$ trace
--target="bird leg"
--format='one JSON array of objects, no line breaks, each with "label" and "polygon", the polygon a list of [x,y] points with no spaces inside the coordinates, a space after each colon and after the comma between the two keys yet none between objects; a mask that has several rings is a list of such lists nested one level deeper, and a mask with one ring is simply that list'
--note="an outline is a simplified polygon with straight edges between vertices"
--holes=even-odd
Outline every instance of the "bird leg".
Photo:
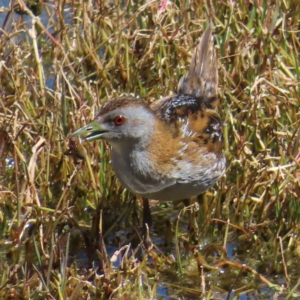
[{"label": "bird leg", "polygon": [[147,231],[145,223],[146,224],[148,225],[148,228],[152,227],[152,217],[149,204],[149,200],[146,198],[142,198],[143,202],[143,224],[142,226],[143,230],[142,232],[145,237]]}]

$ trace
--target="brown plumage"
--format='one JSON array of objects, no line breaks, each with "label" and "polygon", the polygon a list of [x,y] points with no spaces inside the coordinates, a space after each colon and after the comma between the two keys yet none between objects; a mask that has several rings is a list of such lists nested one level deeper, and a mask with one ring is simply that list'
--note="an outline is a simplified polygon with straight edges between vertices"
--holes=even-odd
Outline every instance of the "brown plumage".
[{"label": "brown plumage", "polygon": [[189,198],[202,193],[215,184],[225,171],[225,157],[222,151],[223,147],[222,122],[215,109],[218,103],[217,92],[218,81],[216,56],[210,27],[204,33],[192,56],[191,63],[188,73],[182,77],[178,85],[178,94],[156,101],[149,106],[139,99],[131,97],[121,97],[110,100],[100,110],[93,122],[74,133],[73,135],[91,134],[85,140],[105,139],[112,145],[112,165],[121,183],[133,192],[145,198],[160,200],[177,200]]}]

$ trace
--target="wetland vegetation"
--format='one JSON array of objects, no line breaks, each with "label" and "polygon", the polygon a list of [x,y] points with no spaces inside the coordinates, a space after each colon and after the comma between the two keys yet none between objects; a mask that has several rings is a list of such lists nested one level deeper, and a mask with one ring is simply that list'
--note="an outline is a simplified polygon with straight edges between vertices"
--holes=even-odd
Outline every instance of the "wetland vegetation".
[{"label": "wetland vegetation", "polygon": [[[299,140],[300,71],[299,67],[300,31],[300,3],[296,0],[221,1],[217,0],[199,1],[106,1],[96,0],[27,2],[23,0],[0,0],[0,9],[0,299],[291,299],[300,297],[299,262],[300,251],[299,226],[300,163]],[[117,181],[110,165],[109,145],[105,142],[81,143],[69,139],[70,133],[91,121],[99,107],[111,98],[127,92],[151,102],[176,90],[178,82],[189,64],[192,51],[209,22],[213,25],[218,61],[220,105],[218,110],[223,120],[227,171],[217,185],[186,209],[183,204],[151,201],[154,222],[146,248],[139,237],[141,217],[141,200],[128,192]],[[190,210],[196,213],[198,226],[192,234],[187,230]]]}]

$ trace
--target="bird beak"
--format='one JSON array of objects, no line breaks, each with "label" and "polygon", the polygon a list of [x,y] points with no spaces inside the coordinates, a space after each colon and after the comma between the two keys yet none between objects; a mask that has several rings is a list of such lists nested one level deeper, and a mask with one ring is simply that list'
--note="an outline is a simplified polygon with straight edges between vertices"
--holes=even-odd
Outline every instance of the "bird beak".
[{"label": "bird beak", "polygon": [[77,136],[85,136],[84,139],[88,141],[93,141],[101,138],[104,133],[107,132],[96,120],[95,120],[83,127],[74,132],[71,136],[71,138]]}]

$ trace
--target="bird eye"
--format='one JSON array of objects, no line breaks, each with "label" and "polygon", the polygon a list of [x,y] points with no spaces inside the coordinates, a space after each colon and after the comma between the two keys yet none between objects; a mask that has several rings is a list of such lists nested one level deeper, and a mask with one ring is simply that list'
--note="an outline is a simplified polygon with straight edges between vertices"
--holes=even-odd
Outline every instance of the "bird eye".
[{"label": "bird eye", "polygon": [[119,115],[114,118],[114,123],[116,126],[120,126],[124,124],[125,121],[125,117],[123,115]]}]

